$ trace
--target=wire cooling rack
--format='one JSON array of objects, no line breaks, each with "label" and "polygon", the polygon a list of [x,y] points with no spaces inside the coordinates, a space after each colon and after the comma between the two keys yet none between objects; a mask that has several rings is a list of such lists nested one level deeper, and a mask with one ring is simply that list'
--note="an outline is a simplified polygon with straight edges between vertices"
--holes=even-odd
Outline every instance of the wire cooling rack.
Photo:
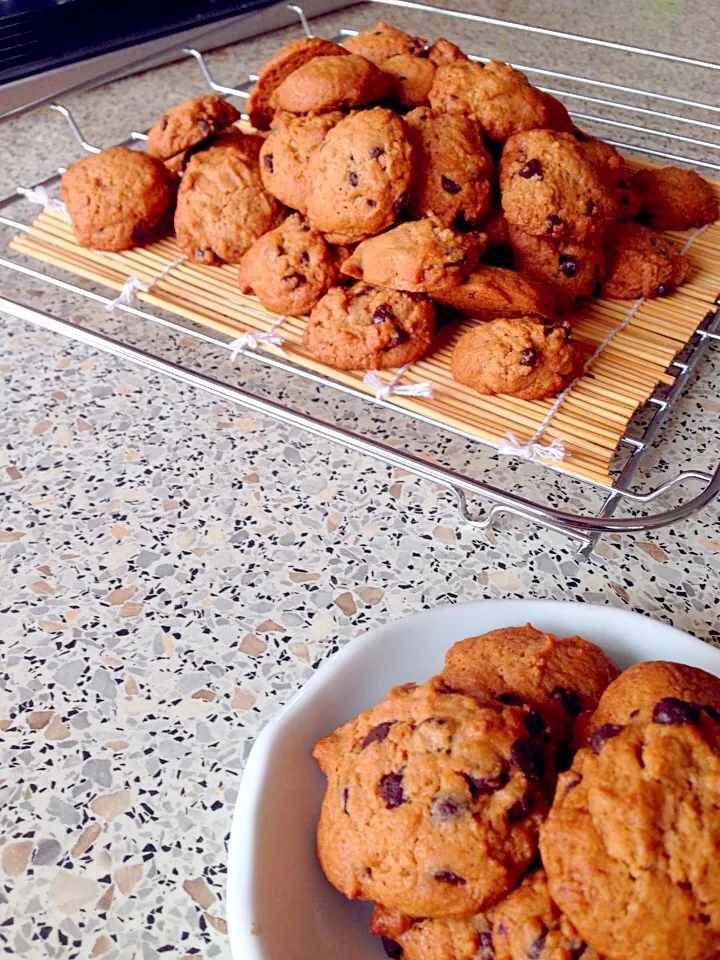
[{"label": "wire cooling rack", "polygon": [[[708,294],[707,311],[667,371],[668,375],[634,418],[619,443],[613,478],[608,483],[560,476],[551,465],[499,462],[494,451],[456,431],[438,426],[417,412],[399,407],[389,396],[373,399],[350,384],[300,366],[268,352],[167,315],[122,302],[117,308],[125,318],[123,323],[82,322],[40,309],[36,302],[0,295],[0,308],[11,315],[211,393],[225,401],[238,404],[446,487],[455,495],[462,520],[479,528],[491,527],[503,513],[564,534],[576,541],[579,555],[588,556],[602,534],[655,529],[682,520],[712,501],[720,491],[720,462],[709,471],[686,466],[668,475],[667,462],[653,453],[663,438],[663,426],[707,351],[720,340],[719,296]],[[719,150],[720,107],[681,97],[517,62],[539,87],[561,98],[578,124],[602,124],[604,139],[626,150],[665,162],[690,163],[711,175],[720,171],[714,152]],[[371,0],[376,4],[445,17],[449,28],[470,22],[521,34],[546,36],[555,40],[705,71],[720,71],[719,64],[403,0]],[[64,271],[38,270],[26,257],[0,257],[0,268],[13,274],[17,282],[41,281],[52,289],[101,308],[114,300],[92,284],[79,284]],[[0,225],[13,233],[27,231],[31,223],[9,215],[28,193],[40,197],[57,185],[64,168],[36,184],[26,184],[0,202]],[[195,59],[208,87],[228,97],[247,98],[256,77],[231,87],[216,81],[204,54],[188,46],[180,52]],[[178,351],[164,342],[160,334],[184,336],[209,353],[193,356],[193,362],[177,362]],[[69,109],[59,102],[46,105],[63,117],[84,152],[97,152],[101,148],[87,141]],[[254,389],[238,385],[236,372],[216,360],[220,351],[256,365],[243,373]],[[292,388],[288,379],[268,381],[256,373],[258,365],[317,392]],[[307,35],[312,32],[301,7],[291,5]],[[480,498],[484,512],[473,516],[468,498]],[[132,131],[124,143],[138,143],[147,138],[143,132]],[[133,344],[130,320],[144,331]],[[356,32],[348,27],[335,38],[339,40]],[[316,408],[323,407],[327,416],[316,416]]]}]

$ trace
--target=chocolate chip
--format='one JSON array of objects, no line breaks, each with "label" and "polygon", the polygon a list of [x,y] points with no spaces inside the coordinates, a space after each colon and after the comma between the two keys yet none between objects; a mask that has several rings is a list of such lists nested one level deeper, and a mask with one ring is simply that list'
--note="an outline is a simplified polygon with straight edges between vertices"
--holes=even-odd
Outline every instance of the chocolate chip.
[{"label": "chocolate chip", "polygon": [[664,697],[656,705],[653,712],[653,721],[662,724],[676,725],[697,724],[699,720],[699,712],[697,704],[686,701],[673,697]]},{"label": "chocolate chip", "polygon": [[459,232],[464,233],[470,232],[474,230],[476,225],[474,221],[467,218],[464,210],[460,210],[454,218],[453,223],[454,228]]},{"label": "chocolate chip", "polygon": [[404,802],[404,795],[402,786],[403,776],[401,772],[392,772],[381,777],[379,781],[379,792],[389,809],[395,808]]},{"label": "chocolate chip", "polygon": [[392,204],[392,212],[397,215],[404,204],[406,200],[405,194],[401,194]]},{"label": "chocolate chip", "polygon": [[534,709],[530,709],[524,718],[524,723],[531,737],[538,736],[544,732],[546,728],[546,723],[538,712]]},{"label": "chocolate chip", "polygon": [[385,153],[384,147],[380,146],[375,146],[370,149],[368,153],[369,156],[372,160],[379,157]]},{"label": "chocolate chip", "polygon": [[579,785],[583,778],[580,774],[575,774],[568,780],[565,786],[565,794],[569,793],[573,789]]},{"label": "chocolate chip", "polygon": [[555,768],[558,773],[567,771],[572,764],[573,756],[571,745],[567,741],[562,741],[558,746],[554,758]]},{"label": "chocolate chip", "polygon": [[200,118],[196,121],[196,125],[199,129],[204,135],[208,135],[213,127],[211,123],[208,119]]},{"label": "chocolate chip", "polygon": [[477,960],[494,960],[495,954],[493,939],[490,931],[480,931],[477,935]]},{"label": "chocolate chip", "polygon": [[633,709],[630,714],[630,718],[634,718],[638,716],[641,712],[640,709]]},{"label": "chocolate chip", "polygon": [[441,185],[446,192],[453,195],[458,193],[462,190],[462,186],[455,181],[441,174]]},{"label": "chocolate chip", "polygon": [[431,814],[434,820],[446,820],[454,818],[461,812],[464,807],[463,801],[449,797],[435,798],[431,805]]},{"label": "chocolate chip", "polygon": [[349,788],[345,787],[343,790],[343,803],[342,808],[344,813],[347,813],[347,805],[349,797]]},{"label": "chocolate chip", "polygon": [[593,217],[596,208],[596,204],[591,200],[589,200],[586,205],[584,212],[584,216]]},{"label": "chocolate chip", "polygon": [[292,283],[292,290],[307,282],[304,274],[294,271],[282,276],[281,279],[289,284]]},{"label": "chocolate chip", "polygon": [[498,774],[484,777],[475,777],[469,774],[465,773],[463,775],[470,789],[473,799],[479,795],[484,795],[493,793],[501,789],[507,784],[509,777],[507,770],[504,766]]},{"label": "chocolate chip", "polygon": [[161,125],[161,130],[166,130],[169,122],[169,119],[167,115],[162,116]]},{"label": "chocolate chip", "polygon": [[663,296],[667,295],[672,292],[673,288],[670,283],[659,283],[655,290],[655,294],[658,296]]},{"label": "chocolate chip", "polygon": [[381,743],[386,738],[393,723],[393,721],[387,721],[379,724],[372,728],[366,735],[361,744],[361,750],[373,743]]},{"label": "chocolate chip", "polygon": [[368,198],[366,202],[369,207],[374,208],[377,206],[377,202],[374,199]]},{"label": "chocolate chip", "polygon": [[528,779],[535,780],[540,779],[545,771],[545,759],[543,753],[537,745],[527,738],[520,738],[513,743],[511,749],[511,759],[515,766],[523,772]]},{"label": "chocolate chip", "polygon": [[403,950],[400,944],[396,941],[385,936],[381,936],[381,941],[386,955],[392,959],[390,960],[399,960],[402,956]]},{"label": "chocolate chip", "polygon": [[595,754],[599,754],[607,741],[608,740],[618,735],[624,728],[622,725],[611,723],[605,723],[596,729],[590,737],[590,744],[592,749]]},{"label": "chocolate chip", "polygon": [[688,891],[692,889],[692,883],[689,881],[678,881],[677,886],[684,891]]},{"label": "chocolate chip", "polygon": [[451,871],[444,870],[433,873],[433,878],[440,882],[456,886],[462,886],[466,885],[466,880],[457,874]]},{"label": "chocolate chip", "polygon": [[513,706],[524,706],[524,700],[516,694],[510,693],[502,693],[504,694],[497,695],[495,699],[506,705]]},{"label": "chocolate chip", "polygon": [[544,948],[547,938],[548,931],[544,924],[542,932],[526,949],[526,956],[531,960],[537,960],[540,956]]},{"label": "chocolate chip", "polygon": [[580,259],[570,254],[561,254],[559,258],[559,264],[560,270],[566,277],[571,278],[575,276],[580,265]]},{"label": "chocolate chip", "polygon": [[546,231],[549,235],[553,233],[555,227],[562,225],[564,222],[562,218],[555,214],[551,214],[547,216],[546,221],[548,225]]},{"label": "chocolate chip", "polygon": [[531,792],[526,792],[523,796],[513,803],[509,809],[507,814],[508,818],[511,822],[517,822],[525,818],[533,808],[535,803],[535,798]]},{"label": "chocolate chip", "polygon": [[202,248],[196,248],[195,252],[194,253],[195,258],[199,259],[203,259],[208,251]]},{"label": "chocolate chip", "polygon": [[702,705],[702,708],[713,721],[720,722],[720,712],[716,708],[711,705]]},{"label": "chocolate chip", "polygon": [[409,336],[404,330],[400,330],[396,328],[396,332],[395,334],[387,345],[386,350],[390,349],[409,340]]},{"label": "chocolate chip", "polygon": [[588,946],[586,942],[578,939],[579,940],[571,940],[568,945],[568,950],[571,960],[580,960],[586,951]]},{"label": "chocolate chip", "polygon": [[[551,699],[559,699],[565,709],[571,717],[577,716],[582,710],[582,704],[579,696],[576,691],[571,688],[558,686],[556,687],[548,694]],[[570,328],[568,326],[568,335],[564,338],[569,340],[569,332]],[[558,329],[565,325],[559,325],[552,328]]]},{"label": "chocolate chip", "polygon": [[359,181],[359,176],[356,172],[352,171],[347,175],[347,180],[350,185],[354,187],[358,185]]},{"label": "chocolate chip", "polygon": [[535,350],[530,347],[525,347],[521,352],[519,362],[520,365],[525,366],[535,366],[537,362],[537,355]]},{"label": "chocolate chip", "polygon": [[542,171],[540,162],[534,158],[527,161],[518,172],[520,176],[526,179],[536,176],[540,179],[542,179]]},{"label": "chocolate chip", "polygon": [[395,317],[391,307],[386,303],[382,303],[375,308],[372,317],[373,324],[378,324],[386,320],[391,320]]},{"label": "chocolate chip", "polygon": [[305,263],[308,263],[310,260],[310,256],[308,252],[308,251],[303,250],[300,254],[300,260]]},{"label": "chocolate chip", "polygon": [[272,173],[274,169],[273,160],[273,154],[265,154],[263,157],[263,162],[265,167]]}]

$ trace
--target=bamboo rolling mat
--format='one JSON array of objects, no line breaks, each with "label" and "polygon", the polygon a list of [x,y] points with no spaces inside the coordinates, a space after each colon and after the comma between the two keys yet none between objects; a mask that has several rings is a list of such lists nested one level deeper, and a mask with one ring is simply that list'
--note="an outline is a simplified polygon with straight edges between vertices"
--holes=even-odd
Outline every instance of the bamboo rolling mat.
[{"label": "bamboo rolling mat", "polygon": [[[682,244],[689,244],[686,252],[693,269],[691,280],[666,299],[641,301],[580,300],[566,317],[572,323],[575,338],[593,352],[603,338],[632,312],[630,321],[604,348],[585,375],[575,382],[540,435],[543,445],[559,437],[566,448],[563,461],[552,465],[569,474],[605,484],[611,483],[610,466],[617,447],[637,407],[648,399],[658,383],[674,381],[666,369],[708,312],[720,290],[720,225],[719,221],[703,231],[669,234]],[[263,332],[280,320],[251,297],[238,292],[236,266],[209,267],[186,261],[173,266],[158,280],[159,275],[182,255],[172,236],[150,246],[117,253],[103,253],[79,247],[63,214],[45,209],[30,228],[11,239],[10,248],[118,291],[132,274],[152,287],[136,293],[137,299],[236,338],[244,332]],[[452,379],[449,362],[455,340],[476,321],[456,322],[440,333],[435,350],[426,358],[409,366],[399,384],[432,383],[433,398],[392,395],[391,403],[495,445],[510,432],[521,442],[531,439],[553,406],[553,400],[529,402],[508,396],[483,397]],[[305,319],[287,316],[278,327],[286,355],[296,364],[372,395],[375,391],[363,384],[363,372],[339,372],[316,361],[301,348]],[[390,380],[394,371],[385,371],[380,378]]]}]

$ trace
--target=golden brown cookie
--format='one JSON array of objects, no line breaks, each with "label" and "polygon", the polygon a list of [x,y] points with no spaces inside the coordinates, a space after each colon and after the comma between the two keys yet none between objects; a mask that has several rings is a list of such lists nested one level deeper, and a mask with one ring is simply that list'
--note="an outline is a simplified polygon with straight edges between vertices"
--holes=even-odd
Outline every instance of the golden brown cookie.
[{"label": "golden brown cookie", "polygon": [[405,119],[409,138],[415,150],[415,169],[408,207],[412,216],[421,217],[432,212],[448,225],[453,225],[460,229],[474,229],[489,214],[492,204],[492,186],[495,170],[476,125],[464,115],[436,114],[427,107],[419,107],[408,114]]},{"label": "golden brown cookie", "polygon": [[402,106],[409,107],[416,107],[427,104],[429,92],[432,86],[436,69],[433,63],[428,59],[409,54],[401,54],[390,58],[382,63],[382,70],[393,78],[394,86],[393,99]]},{"label": "golden brown cookie", "polygon": [[243,255],[256,239],[279,224],[286,212],[280,203],[264,189],[258,163],[258,137],[236,134],[219,138],[210,148],[193,156],[187,166],[180,186],[175,217],[175,228],[178,244],[183,252],[196,262],[214,265],[224,262],[239,263]]},{"label": "golden brown cookie", "polygon": [[617,205],[613,189],[596,163],[585,158],[585,144],[578,144],[572,134],[545,130],[532,130],[514,135],[505,143],[500,163],[500,182],[503,210],[508,221],[527,234],[586,242],[599,237],[615,216]]},{"label": "golden brown cookie", "polygon": [[495,709],[478,705],[472,698],[449,692],[438,677],[420,686],[410,684],[392,689],[385,700],[319,741],[312,752],[329,781],[318,825],[318,858],[329,880],[349,898],[374,899],[414,917],[463,917],[477,912],[501,898],[514,885],[535,854],[538,823],[546,804],[538,782],[543,772],[543,755],[526,735],[520,712],[513,708]]},{"label": "golden brown cookie", "polygon": [[390,110],[377,107],[355,113],[338,123],[328,132],[321,148],[312,155],[309,162],[307,202],[308,215],[314,227],[327,235],[329,242],[342,244],[360,241],[391,225],[406,201],[413,170],[413,152],[402,119]]},{"label": "golden brown cookie", "polygon": [[392,57],[405,54],[416,55],[421,53],[425,45],[425,40],[420,37],[410,35],[380,20],[374,27],[363,31],[343,41],[343,46],[350,52],[361,56],[379,66]]},{"label": "golden brown cookie", "polygon": [[370,934],[381,936],[384,949],[387,956],[404,960],[494,960],[492,937],[492,922],[488,913],[478,913],[462,918],[414,918],[400,912],[389,909],[379,904],[374,904],[369,927]]},{"label": "golden brown cookie", "polygon": [[479,122],[484,132],[495,141],[504,142],[511,136],[522,131],[541,128],[569,129],[571,125],[567,113],[559,102],[531,86],[523,73],[503,62],[491,61],[486,65],[468,60],[458,60],[438,67],[429,98],[434,111],[464,114]]},{"label": "golden brown cookie", "polygon": [[598,646],[578,636],[560,638],[527,625],[520,627],[502,628],[455,643],[446,654],[443,677],[452,688],[477,698],[482,702],[490,701],[529,706],[539,714],[551,735],[558,741],[569,741],[575,719],[582,711],[596,708],[604,691],[619,674],[619,670]]},{"label": "golden brown cookie", "polygon": [[268,310],[281,314],[299,315],[309,313],[338,277],[338,267],[335,257],[322,236],[311,228],[307,220],[299,214],[293,214],[278,227],[266,233],[254,242],[242,258],[239,269],[239,286],[244,293],[253,292]]},{"label": "golden brown cookie", "polygon": [[278,109],[298,114],[311,112],[320,113],[365,105],[391,95],[393,91],[393,81],[389,76],[365,58],[352,54],[341,56],[323,56],[310,61],[288,76],[274,93],[273,101]]},{"label": "golden brown cookie", "polygon": [[336,111],[319,115],[301,116],[280,112],[275,116],[270,133],[264,142],[260,155],[260,170],[264,185],[269,192],[287,206],[304,214],[307,209],[306,201],[308,165],[310,157],[320,146],[329,130],[343,118],[343,114]]},{"label": "golden brown cookie", "polygon": [[210,93],[187,100],[171,108],[162,115],[148,133],[147,150],[150,155],[165,160],[183,152],[211,135],[219,132],[230,126],[240,118],[240,112],[220,94]]},{"label": "golden brown cookie", "polygon": [[578,298],[589,296],[604,278],[604,258],[602,246],[599,240],[591,245],[543,237],[529,236],[510,224],[509,238],[514,254],[515,266],[524,274],[547,285],[553,291],[557,312],[565,312]]},{"label": "golden brown cookie", "polygon": [[428,50],[428,59],[437,67],[450,63],[458,61],[468,61],[469,57],[455,44],[445,38],[441,37],[435,40]]},{"label": "golden brown cookie", "polygon": [[548,287],[513,270],[481,263],[460,285],[450,286],[446,284],[435,287],[429,292],[433,299],[466,315],[481,320],[492,320],[533,315],[552,319],[555,314],[554,298]]},{"label": "golden brown cookie", "polygon": [[631,222],[617,222],[610,227],[603,240],[606,265],[606,278],[601,288],[601,296],[613,299],[632,299],[643,297],[653,298],[669,294],[686,280],[690,272],[689,262],[672,240],[646,226]]},{"label": "golden brown cookie", "polygon": [[412,292],[428,292],[439,285],[448,286],[459,284],[476,265],[485,245],[484,234],[461,234],[447,227],[436,217],[431,216],[420,220],[403,223],[383,233],[360,243],[342,267],[343,273],[369,283]]},{"label": "golden brown cookie", "polygon": [[583,749],[577,752],[571,769],[560,777],[553,806],[541,833],[542,860],[548,876],[550,895],[588,943],[607,957],[640,960],[706,960],[720,951],[720,724],[692,705],[677,701],[670,710],[661,700],[653,710],[651,722],[629,724],[596,744],[596,750]]},{"label": "golden brown cookie", "polygon": [[493,951],[492,960],[578,960],[604,960],[601,956],[581,938],[574,926],[552,901],[549,895],[546,872],[540,867],[528,875],[517,889],[512,892],[493,910],[492,937]]},{"label": "golden brown cookie", "polygon": [[338,369],[381,369],[400,366],[420,358],[429,350],[434,333],[434,308],[431,301],[422,295],[374,287],[362,282],[348,287],[332,287],[313,310],[304,332],[303,345],[315,358]]},{"label": "golden brown cookie", "polygon": [[512,319],[497,319],[477,326],[462,335],[455,346],[451,362],[452,375],[458,381],[484,395],[505,394],[528,400],[535,400],[553,396],[566,387],[577,373],[578,358],[570,337],[570,326],[541,320],[534,315]]},{"label": "golden brown cookie", "polygon": [[175,197],[177,181],[173,174],[156,158],[124,146],[116,146],[96,154],[91,154],[68,166],[61,180],[61,194],[67,208],[75,237],[82,246],[108,251],[118,251],[147,243],[159,238],[170,226],[172,205]]},{"label": "golden brown cookie", "polygon": [[639,170],[632,179],[632,186],[639,191],[641,199],[640,212],[652,228],[659,230],[681,230],[703,226],[716,220],[720,215],[717,198],[710,184],[693,170],[670,166],[664,168]]},{"label": "golden brown cookie", "polygon": [[247,102],[247,111],[250,121],[256,129],[265,130],[270,128],[275,112],[273,101],[275,91],[289,75],[309,61],[322,56],[343,56],[346,52],[343,47],[330,41],[315,37],[303,37],[286,44],[264,64]]}]

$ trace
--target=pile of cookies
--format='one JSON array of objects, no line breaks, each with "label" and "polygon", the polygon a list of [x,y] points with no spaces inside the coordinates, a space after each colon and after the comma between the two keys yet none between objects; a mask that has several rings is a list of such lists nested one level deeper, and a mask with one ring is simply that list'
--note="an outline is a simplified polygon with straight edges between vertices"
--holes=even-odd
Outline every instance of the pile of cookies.
[{"label": "pile of cookies", "polygon": [[382,22],[338,44],[321,38],[303,38],[287,44],[263,66],[246,108],[255,133],[237,130],[238,111],[217,93],[198,97],[169,109],[150,130],[145,154],[118,146],[72,164],[63,178],[62,193],[79,243],[107,251],[156,240],[173,221],[178,244],[187,257],[202,264],[238,263],[242,292],[255,294],[266,308],[280,314],[309,315],[303,345],[312,356],[339,369],[388,368],[419,359],[431,349],[437,321],[462,316],[483,320],[458,340],[452,362],[453,377],[478,391],[538,399],[560,392],[583,367],[569,324],[555,319],[577,299],[598,290],[606,298],[666,296],[687,278],[690,266],[673,242],[656,231],[705,225],[718,217],[718,205],[710,185],[692,171],[672,167],[629,173],[615,148],[575,128],[565,107],[506,62],[475,63],[444,37],[430,44]]},{"label": "pile of cookies", "polygon": [[395,687],[382,701],[317,742],[312,753],[328,779],[317,830],[317,856],[328,880],[347,897],[375,901],[370,926],[391,958],[413,960],[716,960],[720,955],[720,679],[693,667],[660,661],[638,663],[622,673],[598,647],[579,637],[561,639],[527,625],[470,637],[449,648],[442,674],[423,684]]}]

